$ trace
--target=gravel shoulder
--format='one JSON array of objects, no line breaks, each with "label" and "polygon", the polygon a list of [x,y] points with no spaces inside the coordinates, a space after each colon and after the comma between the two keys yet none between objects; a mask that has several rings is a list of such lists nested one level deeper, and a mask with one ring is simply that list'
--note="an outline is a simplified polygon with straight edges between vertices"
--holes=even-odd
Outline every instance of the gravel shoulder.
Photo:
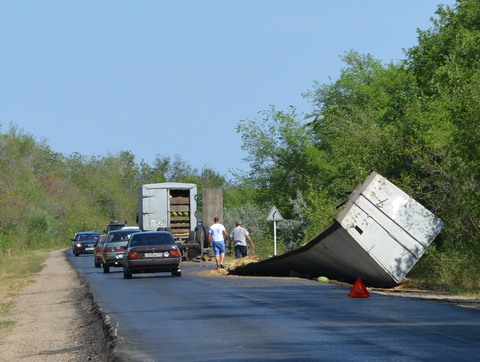
[{"label": "gravel shoulder", "polygon": [[77,275],[66,259],[64,250],[58,250],[51,253],[40,273],[36,275],[34,282],[29,284],[16,298],[13,318],[16,322],[14,326],[0,342],[0,361],[24,361],[109,361],[108,344],[105,340],[103,319],[100,312],[96,308],[87,286]]},{"label": "gravel shoulder", "polygon": [[[54,361],[114,361],[111,352],[114,347],[115,339],[111,334],[111,330],[101,312],[96,305],[87,284],[80,278],[68,262],[64,250],[58,250],[51,253],[42,271],[35,277],[35,281],[27,286],[17,297],[14,312],[16,323],[10,332],[0,340],[0,361],[16,362],[21,361]],[[480,299],[453,296],[446,293],[438,293],[420,290],[388,289],[369,288],[370,292],[403,297],[428,299],[469,308],[480,309]]]},{"label": "gravel shoulder", "polygon": [[424,290],[414,289],[404,289],[400,288],[385,289],[375,288],[371,288],[370,292],[387,295],[408,298],[412,298],[428,300],[455,305],[460,307],[480,310],[480,299],[471,297],[458,296],[447,293],[441,292],[436,292]]}]

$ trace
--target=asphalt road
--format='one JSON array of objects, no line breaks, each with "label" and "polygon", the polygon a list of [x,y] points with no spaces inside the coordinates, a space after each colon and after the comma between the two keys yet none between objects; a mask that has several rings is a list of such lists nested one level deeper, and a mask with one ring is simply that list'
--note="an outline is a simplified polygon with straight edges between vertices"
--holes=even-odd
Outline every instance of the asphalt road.
[{"label": "asphalt road", "polygon": [[480,357],[480,311],[437,302],[373,294],[368,298],[348,298],[350,289],[342,286],[295,278],[212,276],[210,263],[182,263],[182,277],[172,277],[165,274],[137,274],[130,280],[124,280],[121,268],[111,268],[111,273],[105,275],[102,268],[94,268],[92,255],[68,256],[71,263],[87,280],[95,297],[109,318],[118,338],[115,355],[129,361],[248,361],[274,360],[297,361],[478,361]]}]

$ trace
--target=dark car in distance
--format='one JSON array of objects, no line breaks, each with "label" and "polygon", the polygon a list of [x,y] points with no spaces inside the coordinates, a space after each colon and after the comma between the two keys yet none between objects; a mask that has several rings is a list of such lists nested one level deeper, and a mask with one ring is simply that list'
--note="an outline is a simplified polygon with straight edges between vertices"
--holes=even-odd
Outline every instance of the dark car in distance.
[{"label": "dark car in distance", "polygon": [[79,256],[81,254],[93,254],[94,252],[95,245],[101,232],[95,231],[87,231],[85,232],[77,232],[72,240],[72,251],[75,256]]},{"label": "dark car in distance", "polygon": [[173,276],[181,276],[181,254],[180,250],[176,244],[171,233],[167,231],[147,231],[133,234],[127,245],[126,250],[122,259],[124,274],[124,279],[131,279],[133,274],[141,273],[171,272]]}]

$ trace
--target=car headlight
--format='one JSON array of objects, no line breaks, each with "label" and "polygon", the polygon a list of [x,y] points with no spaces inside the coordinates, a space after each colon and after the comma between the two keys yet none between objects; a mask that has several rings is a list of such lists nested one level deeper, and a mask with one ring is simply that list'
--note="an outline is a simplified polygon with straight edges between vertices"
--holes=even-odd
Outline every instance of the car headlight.
[{"label": "car headlight", "polygon": [[82,247],[82,244],[81,243],[77,243],[76,246],[78,248]]}]

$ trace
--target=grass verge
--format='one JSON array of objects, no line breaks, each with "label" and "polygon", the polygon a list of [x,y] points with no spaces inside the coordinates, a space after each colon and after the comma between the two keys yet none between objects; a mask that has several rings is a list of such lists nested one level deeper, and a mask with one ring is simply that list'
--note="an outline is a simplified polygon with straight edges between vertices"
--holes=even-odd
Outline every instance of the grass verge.
[{"label": "grass verge", "polygon": [[44,263],[50,252],[49,250],[33,250],[29,251],[23,251],[14,253],[6,252],[0,254],[0,338],[16,323],[11,318],[15,302],[16,295],[22,291],[27,285],[33,281],[33,276],[42,270]]}]

